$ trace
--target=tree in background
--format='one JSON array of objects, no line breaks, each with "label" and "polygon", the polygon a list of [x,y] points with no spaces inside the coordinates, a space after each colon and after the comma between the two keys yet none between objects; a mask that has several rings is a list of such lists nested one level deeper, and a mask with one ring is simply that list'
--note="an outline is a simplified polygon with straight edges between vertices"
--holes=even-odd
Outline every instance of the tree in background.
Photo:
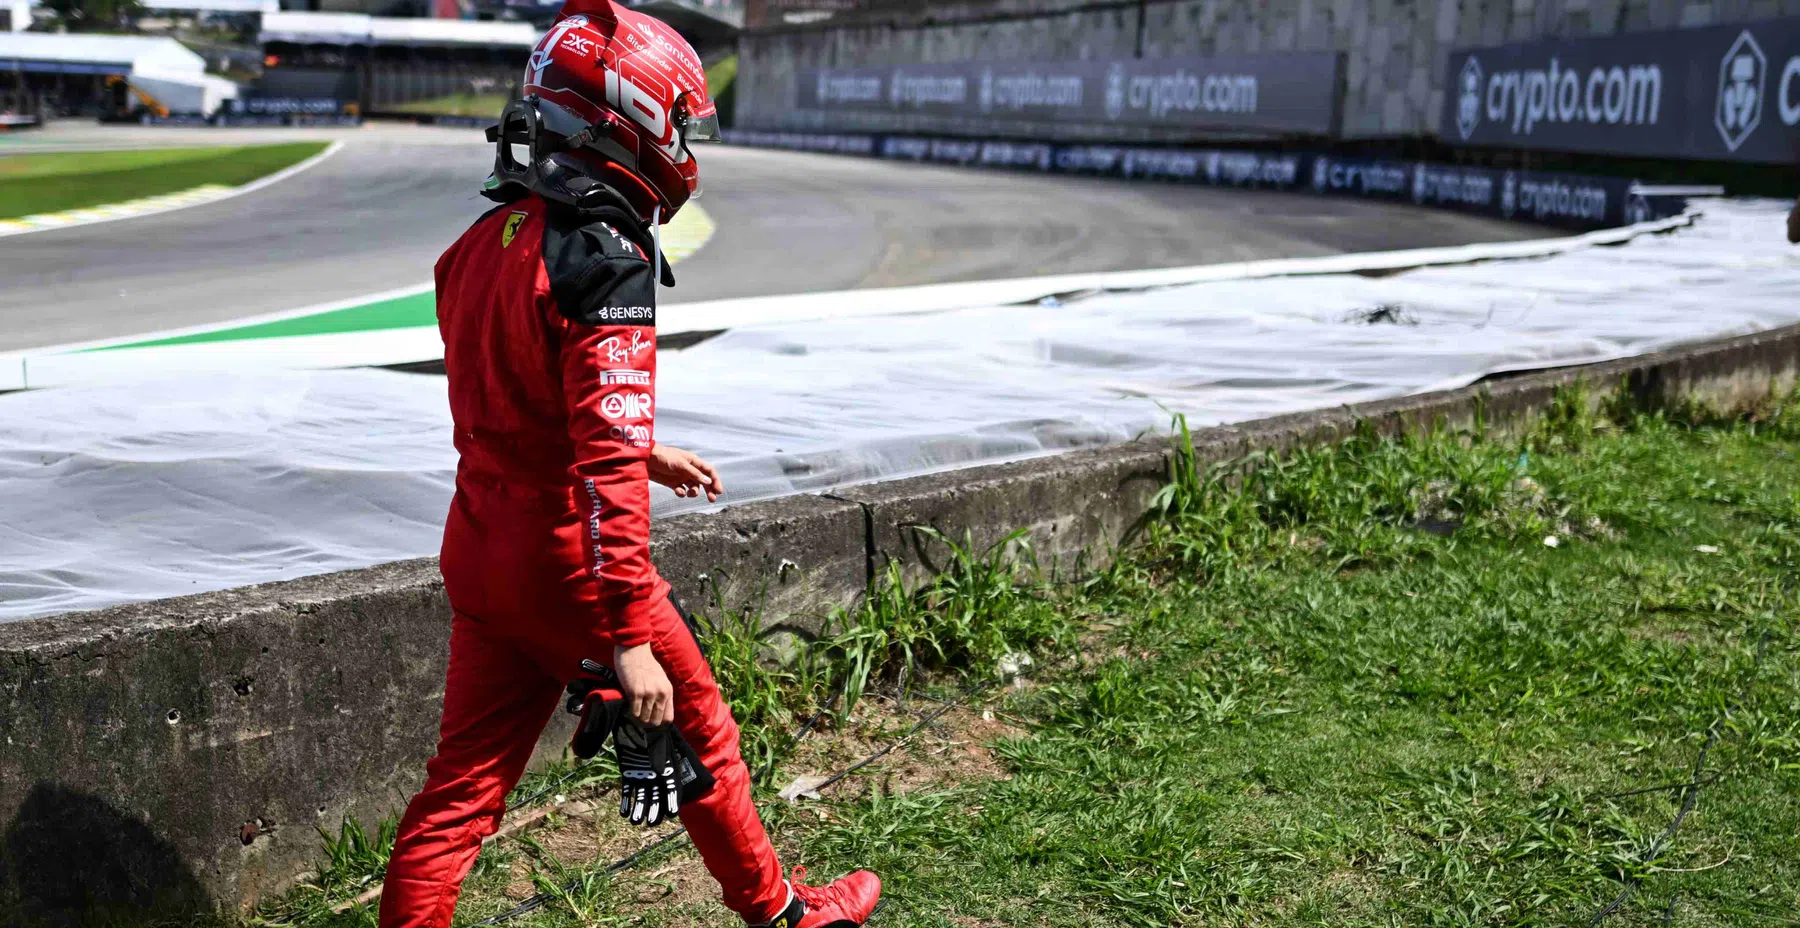
[{"label": "tree in background", "polygon": [[71,32],[97,32],[129,29],[144,10],[138,0],[43,0],[42,9],[50,13]]}]

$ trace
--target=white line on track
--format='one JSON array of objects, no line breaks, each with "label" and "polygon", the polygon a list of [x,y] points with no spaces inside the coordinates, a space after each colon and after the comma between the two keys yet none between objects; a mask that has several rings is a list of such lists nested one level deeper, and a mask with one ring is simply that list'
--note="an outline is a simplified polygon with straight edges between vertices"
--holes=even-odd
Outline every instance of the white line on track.
[{"label": "white line on track", "polygon": [[[974,307],[1029,303],[1051,296],[1153,289],[1221,281],[1379,271],[1547,257],[1585,248],[1623,243],[1641,235],[1668,232],[1694,223],[1702,211],[1694,206],[1681,216],[1559,238],[1289,259],[1275,259],[1139,271],[1109,272],[671,304],[660,309],[662,335],[812,320],[938,312]],[[80,345],[60,345],[0,354],[0,391],[98,382],[199,371],[309,369],[406,364],[442,358],[442,345],[435,326],[184,344],[92,354],[78,349],[169,336],[164,332]],[[426,285],[199,329],[210,330],[300,316],[428,290]]]},{"label": "white line on track", "polygon": [[[21,228],[0,228],[0,238],[33,233],[74,228],[105,222],[139,218],[202,205],[216,203],[259,190],[292,177],[318,164],[338,152],[346,144],[341,139],[332,142],[321,152],[282,170],[237,187],[224,188],[216,195],[183,200],[142,210],[110,215],[94,215],[69,222],[50,225],[34,225]],[[101,211],[126,204],[109,204],[67,212]]]}]

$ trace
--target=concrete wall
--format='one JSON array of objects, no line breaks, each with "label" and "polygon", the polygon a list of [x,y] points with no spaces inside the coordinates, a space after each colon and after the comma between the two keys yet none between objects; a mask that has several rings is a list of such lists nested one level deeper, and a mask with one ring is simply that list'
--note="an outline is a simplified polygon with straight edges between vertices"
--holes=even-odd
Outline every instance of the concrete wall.
[{"label": "concrete wall", "polygon": [[[1800,0],[1152,0],[1142,3],[1080,3],[1067,0],[933,6],[935,22],[926,10],[873,23],[868,14],[847,25],[756,29],[741,37],[737,119],[742,128],[966,134],[980,127],[925,115],[830,114],[795,109],[797,76],[803,69],[967,60],[1060,60],[1137,55],[1141,29],[1143,57],[1335,50],[1347,53],[1342,134],[1350,138],[1434,135],[1442,105],[1448,49],[1554,37],[1579,37],[1668,28],[1721,24],[1800,14]],[[1119,140],[1186,140],[1148,130],[1119,136]],[[1076,128],[1046,126],[1043,133],[1057,139],[1087,137]]]},{"label": "concrete wall", "polygon": [[[333,829],[346,814],[370,823],[403,807],[433,746],[446,652],[448,609],[434,561],[422,560],[333,575],[0,626],[0,924],[32,924],[46,913],[100,901],[131,909],[198,904],[249,905],[282,889],[319,859],[318,825]],[[912,529],[925,524],[983,546],[1025,526],[1046,568],[1065,574],[1104,563],[1138,518],[1166,470],[1166,445],[1149,441],[760,503],[668,520],[658,526],[653,556],[690,604],[762,609],[766,625],[811,630],[832,606],[852,602],[890,558],[922,577],[942,554]],[[1509,378],[1481,387],[1203,430],[1194,439],[1206,461],[1338,439],[1364,420],[1387,432],[1469,421],[1483,408],[1489,423],[1519,422],[1547,406],[1557,388],[1581,378],[1602,386],[1623,381],[1647,398],[1694,395],[1724,407],[1753,402],[1792,385],[1800,368],[1800,326],[1623,362]],[[567,731],[560,719],[541,744],[558,751]]]}]

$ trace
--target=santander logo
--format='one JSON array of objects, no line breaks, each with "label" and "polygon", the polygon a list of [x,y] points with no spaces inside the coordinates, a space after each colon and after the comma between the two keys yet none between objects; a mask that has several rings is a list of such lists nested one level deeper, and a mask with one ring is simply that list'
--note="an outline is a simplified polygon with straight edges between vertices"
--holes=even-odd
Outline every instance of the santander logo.
[{"label": "santander logo", "polygon": [[[668,79],[647,71],[637,55],[619,53],[606,47],[602,38],[593,32],[587,16],[575,15],[559,22],[547,32],[534,49],[527,63],[527,83],[542,86],[550,66],[559,55],[574,57],[577,62],[566,62],[565,67],[603,68],[606,104],[625,114],[650,133],[657,147],[677,163],[684,159],[684,154],[678,133],[674,130],[667,107],[643,84],[650,82],[673,83]],[[569,88],[547,88],[573,93]],[[637,73],[631,75],[624,73],[627,68]]]}]

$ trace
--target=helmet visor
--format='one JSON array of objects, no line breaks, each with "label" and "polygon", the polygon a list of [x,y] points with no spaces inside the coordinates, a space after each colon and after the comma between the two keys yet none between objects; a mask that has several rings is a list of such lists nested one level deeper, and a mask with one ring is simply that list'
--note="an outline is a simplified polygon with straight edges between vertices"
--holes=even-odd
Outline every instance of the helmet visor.
[{"label": "helmet visor", "polygon": [[679,115],[677,120],[683,140],[688,143],[701,142],[723,142],[718,116],[715,112],[704,116],[696,116],[685,114]]}]

